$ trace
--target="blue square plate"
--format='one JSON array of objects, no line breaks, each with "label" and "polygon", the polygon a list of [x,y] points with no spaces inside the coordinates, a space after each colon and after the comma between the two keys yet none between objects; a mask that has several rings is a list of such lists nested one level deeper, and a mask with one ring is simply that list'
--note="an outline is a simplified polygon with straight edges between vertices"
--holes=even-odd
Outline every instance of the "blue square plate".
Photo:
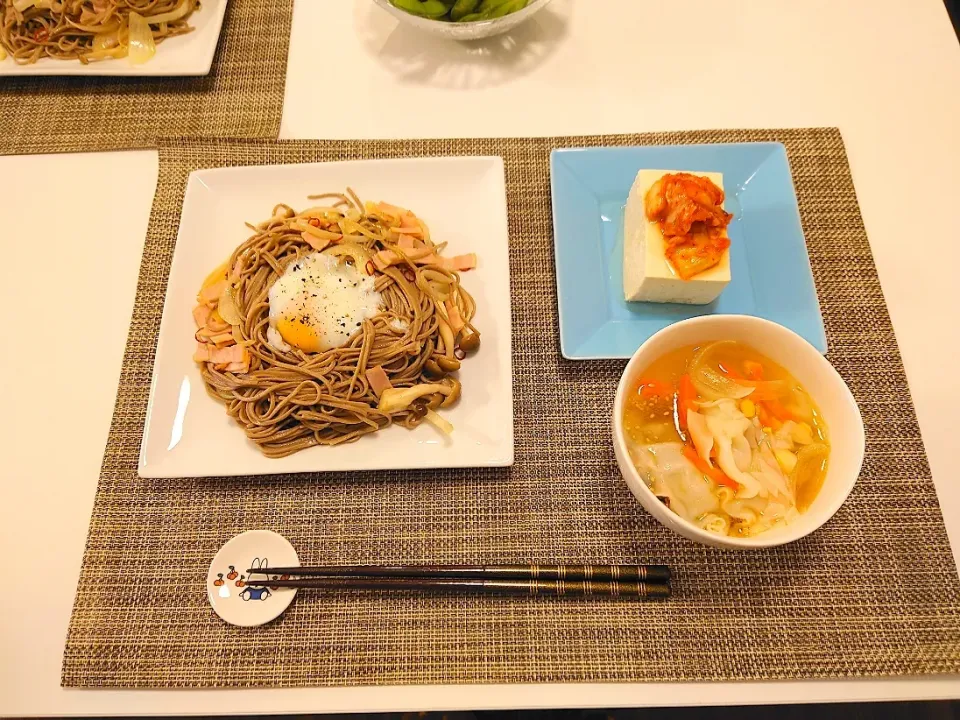
[{"label": "blue square plate", "polygon": [[[785,148],[780,143],[740,143],[734,144],[557,149],[551,153],[551,179],[562,356],[573,359],[629,358],[648,337],[673,322],[704,314],[747,314],[769,319],[794,330],[825,354],[826,339]],[[725,209],[735,215],[727,231],[731,240],[731,281],[717,300],[707,305],[662,304],[624,301],[622,278],[622,232],[625,202],[638,170],[648,168],[722,172],[726,194]]]}]

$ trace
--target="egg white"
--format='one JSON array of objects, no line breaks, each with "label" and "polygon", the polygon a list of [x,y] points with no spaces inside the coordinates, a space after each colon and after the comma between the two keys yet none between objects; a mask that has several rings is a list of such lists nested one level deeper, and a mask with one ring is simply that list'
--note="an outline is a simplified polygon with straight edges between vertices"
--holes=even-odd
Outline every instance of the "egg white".
[{"label": "egg white", "polygon": [[382,312],[382,298],[375,288],[375,280],[354,266],[338,262],[337,258],[317,252],[289,265],[269,290],[269,323],[266,340],[277,350],[289,352],[293,346],[307,352],[320,352],[343,346],[352,335],[360,329],[363,321]]}]

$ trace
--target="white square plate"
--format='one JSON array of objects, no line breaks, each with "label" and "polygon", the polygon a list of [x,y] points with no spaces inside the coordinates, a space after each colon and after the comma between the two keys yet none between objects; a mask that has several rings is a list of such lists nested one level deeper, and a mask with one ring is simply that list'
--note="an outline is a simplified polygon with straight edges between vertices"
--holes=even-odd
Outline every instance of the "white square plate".
[{"label": "white square plate", "polygon": [[[488,466],[504,466],[513,464],[513,423],[508,232],[503,161],[498,157],[442,158],[383,160],[211,169],[194,172],[189,177],[163,312],[139,465],[141,477],[198,477],[302,472]],[[343,190],[350,185],[363,199],[382,200],[409,208],[429,224],[432,237],[449,242],[448,254],[478,253],[478,269],[463,274],[463,286],[475,297],[478,307],[475,322],[483,337],[479,351],[465,360],[459,374],[463,387],[461,400],[443,415],[456,427],[450,438],[426,423],[413,430],[392,426],[351,443],[333,447],[317,446],[281,459],[267,459],[227,414],[223,405],[208,395],[193,356],[195,345],[192,312],[198,290],[205,276],[251,234],[244,221],[256,223],[269,217],[275,204],[285,203],[301,210],[311,204],[306,195]]]},{"label": "white square plate", "polygon": [[202,0],[200,9],[191,16],[189,22],[195,28],[192,32],[166,40],[158,45],[156,55],[149,61],[141,65],[132,65],[126,58],[105,60],[85,65],[76,60],[66,61],[45,58],[32,65],[17,65],[10,56],[0,63],[0,76],[203,76],[209,74],[221,31],[228,0]]}]

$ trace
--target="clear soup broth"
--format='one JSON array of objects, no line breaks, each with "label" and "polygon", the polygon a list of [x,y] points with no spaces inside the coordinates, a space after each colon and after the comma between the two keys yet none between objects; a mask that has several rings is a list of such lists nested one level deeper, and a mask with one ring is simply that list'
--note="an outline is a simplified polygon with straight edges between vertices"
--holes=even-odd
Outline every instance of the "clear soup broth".
[{"label": "clear soup broth", "polygon": [[784,368],[747,345],[729,340],[694,346],[686,346],[663,355],[643,371],[629,393],[623,412],[623,426],[633,462],[648,486],[674,512],[703,529],[725,535],[748,537],[792,521],[811,506],[826,477],[830,451],[828,429],[815,403],[798,381]]}]

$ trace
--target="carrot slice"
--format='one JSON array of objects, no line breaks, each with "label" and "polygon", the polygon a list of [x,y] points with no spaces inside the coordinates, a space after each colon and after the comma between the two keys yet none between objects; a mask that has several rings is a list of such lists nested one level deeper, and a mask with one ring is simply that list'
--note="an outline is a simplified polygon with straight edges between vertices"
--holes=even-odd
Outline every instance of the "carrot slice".
[{"label": "carrot slice", "polygon": [[777,400],[772,398],[770,399],[765,399],[762,401],[771,415],[781,422],[785,422],[789,420],[797,421],[798,419],[792,412],[785,407]]},{"label": "carrot slice", "polygon": [[756,405],[757,418],[759,419],[761,426],[768,427],[774,430],[778,430],[782,426],[782,422],[771,412],[767,406],[767,401],[758,401],[754,404]]},{"label": "carrot slice", "polygon": [[672,396],[673,392],[671,387],[665,382],[653,379],[641,379],[638,389],[638,393],[642,398],[650,399],[659,397],[666,398]]},{"label": "carrot slice", "polygon": [[684,374],[680,379],[678,384],[677,399],[677,418],[681,429],[686,431],[687,425],[687,410],[694,410],[694,404],[697,394],[696,388],[693,384],[689,374]]},{"label": "carrot slice", "polygon": [[764,379],[764,372],[762,364],[755,361],[747,360],[743,363],[746,376],[749,380],[760,381]]},{"label": "carrot slice", "polygon": [[717,467],[711,466],[703,460],[692,446],[685,444],[682,451],[683,455],[694,464],[699,471],[711,479],[719,485],[725,486],[735,490],[739,489],[739,484]]},{"label": "carrot slice", "polygon": [[743,376],[739,374],[736,370],[731,367],[726,366],[721,364],[719,368],[723,374],[730,378],[734,380],[744,380]]}]

